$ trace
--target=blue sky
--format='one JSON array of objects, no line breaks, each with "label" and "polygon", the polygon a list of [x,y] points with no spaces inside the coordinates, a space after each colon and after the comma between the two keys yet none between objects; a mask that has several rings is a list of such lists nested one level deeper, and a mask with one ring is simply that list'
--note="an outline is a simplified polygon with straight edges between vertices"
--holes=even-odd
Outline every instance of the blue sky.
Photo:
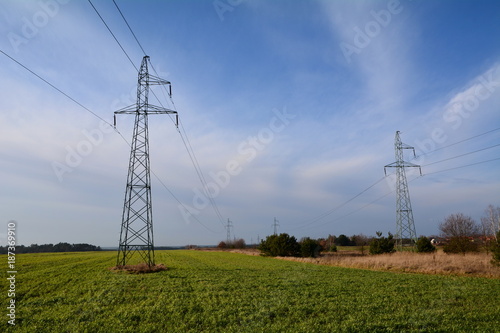
[{"label": "blue sky", "polygon": [[[394,162],[394,134],[400,130],[403,142],[415,147],[424,176],[407,170],[417,234],[437,235],[439,223],[449,214],[461,212],[479,221],[488,204],[500,205],[500,160],[452,170],[446,170],[500,157],[500,112],[500,3],[493,1],[140,1],[116,0],[159,75],[172,82],[175,107],[222,216],[223,222],[198,196],[204,191],[180,136],[168,116],[150,116],[151,166],[158,178],[152,177],[155,243],[159,245],[215,244],[226,238],[225,219],[232,219],[234,236],[252,242],[271,233],[274,216],[280,221],[279,231],[294,234],[296,238],[395,231],[395,194],[392,174],[384,179],[384,165]],[[0,192],[0,212],[6,228],[0,234],[4,242],[8,220],[17,220],[19,244],[67,242],[117,246],[130,150],[123,138],[96,117],[0,53],[0,82],[2,89],[0,121],[0,168],[4,179]],[[137,72],[86,0],[0,1],[0,49],[63,91],[107,122],[113,122],[113,111],[135,102]],[[137,67],[144,55],[111,1],[92,1]],[[117,129],[128,141],[131,137],[132,116],[119,116]],[[170,108],[172,104],[157,90],[160,101]],[[197,219],[185,214],[188,207]],[[335,210],[320,220],[316,217]]]}]

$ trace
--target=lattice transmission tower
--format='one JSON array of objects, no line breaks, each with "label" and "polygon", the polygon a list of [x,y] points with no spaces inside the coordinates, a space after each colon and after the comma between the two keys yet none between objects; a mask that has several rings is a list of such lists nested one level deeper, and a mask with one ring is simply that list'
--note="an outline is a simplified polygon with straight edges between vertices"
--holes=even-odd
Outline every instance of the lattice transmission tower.
[{"label": "lattice transmission tower", "polygon": [[[134,114],[135,118],[125,195],[117,260],[117,265],[126,265],[129,260],[135,253],[139,253],[141,259],[150,267],[155,265],[153,231],[153,224],[150,169],[148,123],[148,114],[176,114],[176,127],[178,123],[178,116],[176,111],[149,104],[148,97],[151,85],[170,85],[170,82],[149,74],[148,69],[149,56],[144,55],[138,75],[137,94],[137,103],[114,112],[114,123],[116,127],[116,114]],[[171,95],[171,88],[168,93]]]},{"label": "lattice transmission tower", "polygon": [[[407,167],[418,167],[421,175],[421,171],[420,166],[406,161],[404,161],[403,149],[411,149],[415,158],[415,148],[401,142],[400,132],[396,130],[395,141],[395,155],[397,161],[383,167],[386,174],[386,168],[392,167],[396,168],[396,232],[395,236],[396,246],[400,251],[404,245],[412,246],[416,243],[417,237],[413,216],[405,169]],[[408,242],[407,244],[403,243]]]},{"label": "lattice transmission tower", "polygon": [[227,232],[227,235],[226,242],[228,246],[231,242],[231,228],[235,228],[229,218],[228,217],[227,224],[225,227]]},{"label": "lattice transmission tower", "polygon": [[276,235],[277,235],[278,232],[279,222],[276,218],[275,216],[273,224],[273,234]]}]

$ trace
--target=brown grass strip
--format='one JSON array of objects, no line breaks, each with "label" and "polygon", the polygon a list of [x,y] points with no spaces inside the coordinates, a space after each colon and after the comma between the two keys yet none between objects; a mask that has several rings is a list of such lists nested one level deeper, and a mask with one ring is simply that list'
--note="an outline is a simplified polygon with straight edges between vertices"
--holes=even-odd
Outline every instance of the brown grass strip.
[{"label": "brown grass strip", "polygon": [[491,254],[483,253],[455,254],[446,254],[441,252],[426,254],[407,252],[398,252],[393,254],[371,255],[347,254],[343,253],[339,254],[327,254],[318,258],[301,258],[279,257],[279,259],[333,266],[367,269],[373,270],[405,272],[429,274],[469,276],[495,278],[500,278],[500,268],[491,264]]}]

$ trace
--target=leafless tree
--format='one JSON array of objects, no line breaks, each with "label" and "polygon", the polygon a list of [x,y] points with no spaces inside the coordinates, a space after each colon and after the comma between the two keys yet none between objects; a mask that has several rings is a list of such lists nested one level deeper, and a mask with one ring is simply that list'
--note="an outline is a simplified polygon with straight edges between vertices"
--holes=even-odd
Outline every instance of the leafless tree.
[{"label": "leafless tree", "polygon": [[497,241],[497,234],[500,229],[500,206],[494,207],[491,203],[485,211],[485,216],[481,218],[482,225],[483,231],[485,236],[493,236]]},{"label": "leafless tree", "polygon": [[460,237],[472,237],[478,235],[480,232],[479,226],[476,223],[472,218],[461,213],[452,214],[445,219],[440,225],[439,228],[441,232],[443,237],[447,238]]},{"label": "leafless tree", "polygon": [[441,230],[441,235],[447,239],[443,249],[447,253],[460,253],[473,252],[478,250],[478,243],[469,238],[479,235],[480,229],[474,220],[470,216],[466,216],[461,213],[457,214],[452,214],[445,219],[444,222],[439,225],[439,230]]}]

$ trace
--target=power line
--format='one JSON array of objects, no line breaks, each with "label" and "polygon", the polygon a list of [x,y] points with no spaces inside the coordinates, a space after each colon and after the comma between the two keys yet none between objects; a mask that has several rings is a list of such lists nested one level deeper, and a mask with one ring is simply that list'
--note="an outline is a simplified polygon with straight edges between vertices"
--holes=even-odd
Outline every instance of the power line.
[{"label": "power line", "polygon": [[436,171],[429,173],[424,173],[424,176],[438,173],[445,172],[453,170],[467,167],[481,164],[486,163],[492,162],[498,160],[500,160],[500,157],[496,158],[474,163],[456,167],[451,168],[442,170]]},{"label": "power line", "polygon": [[[113,128],[115,132],[119,134],[128,146],[130,146],[130,144],[117,128],[116,129],[113,125],[85,106],[44,78],[23,64],[12,57],[2,50],[0,50],[1,53],[17,64],[60,93],[69,99],[73,102],[78,105],[97,118],[104,122],[108,125]],[[188,211],[186,207],[173,193],[157,175],[152,171],[153,174],[162,185],[182,207]],[[202,223],[197,217],[192,215],[194,219],[209,231],[215,232],[209,228]],[[127,53],[123,49],[118,41],[112,32],[110,32],[127,56],[128,59],[131,60]],[[109,31],[109,28],[100,15],[97,10],[89,0],[92,6],[96,11],[99,16],[108,29]],[[137,69],[133,63],[133,67]]]},{"label": "power line", "polygon": [[[296,229],[305,227],[311,225],[324,218],[330,215],[373,187],[383,180],[386,177],[383,177],[353,197],[336,207],[323,213],[316,217],[310,220],[307,220],[305,223],[291,229]],[[440,150],[462,143],[487,134],[500,130],[500,128],[496,128],[491,130],[490,130],[442,147],[426,153],[420,155],[415,158],[419,158],[421,156],[429,154],[434,152]],[[442,170],[430,173],[426,173],[423,175],[429,175],[431,174],[445,172],[466,167],[498,160],[500,158],[494,159],[480,162],[452,168]],[[332,221],[327,222],[323,224],[319,224],[319,226],[333,222],[348,216],[367,207],[373,203],[389,195],[395,191],[395,190],[388,193],[377,199],[371,203]],[[422,166],[427,166],[438,163],[443,162],[447,160],[460,157],[477,152],[488,149],[498,146],[497,144],[493,146],[489,147],[457,156],[447,159],[427,164]],[[417,177],[407,182],[411,182],[419,177]]]},{"label": "power line", "polygon": [[[316,225],[316,227],[322,226],[338,221],[356,213],[368,207],[374,203],[386,197],[395,192],[395,189],[381,196],[367,204],[359,208],[348,213],[333,220],[320,224]],[[346,204],[354,199],[366,191],[380,182],[384,177],[361,192],[354,197],[345,202],[339,206],[327,212],[328,214],[325,213],[319,216],[321,217],[315,219],[310,223],[293,228],[292,229],[305,227],[329,215]],[[465,165],[437,171],[429,173],[424,173],[424,176],[439,173],[451,171],[457,169],[463,168],[495,161],[500,160],[500,157],[492,159]],[[408,181],[408,183],[412,182],[417,179],[423,176],[418,176]]]},{"label": "power line", "polygon": [[[87,111],[97,118],[101,120],[107,124],[111,127],[113,127],[113,125],[88,108],[86,107],[63,91],[48,81],[32,70],[9,55],[2,50],[0,50],[0,52],[20,66],[45,83],[66,97]],[[116,129],[115,130],[119,133]]]},{"label": "power line", "polygon": [[500,144],[496,144],[496,145],[491,146],[473,151],[468,153],[466,153],[452,157],[448,158],[442,160],[427,164],[426,164],[422,166],[427,166],[440,163],[446,161],[469,155],[475,153],[493,148],[499,146],[500,146]]},{"label": "power line", "polygon": [[474,136],[470,137],[454,143],[436,149],[422,154],[421,154],[411,160],[416,159],[421,157],[435,152],[452,146],[465,142],[484,135],[500,130],[500,127],[499,127]]},{"label": "power line", "polygon": [[365,205],[357,209],[335,219],[324,223],[316,226],[322,226],[335,222],[345,218],[358,212],[370,206],[376,202],[388,196],[396,191],[396,189],[395,189],[391,191]]},{"label": "power line", "polygon": [[145,55],[146,55],[146,53],[144,49],[140,43],[138,39],[123,14],[119,7],[115,1],[116,0],[113,0],[113,2],[115,5],[121,16],[125,22],[130,31],[138,44]]},{"label": "power line", "polygon": [[[363,206],[348,213],[333,220],[324,223],[317,226],[323,226],[327,224],[333,223],[356,213],[370,206],[376,202],[390,195],[396,191],[396,189],[393,190],[383,195]],[[408,181],[408,183],[410,183],[417,179],[423,177],[421,176],[416,176],[416,177]]]},{"label": "power line", "polygon": [[128,145],[130,145],[126,139],[119,130],[115,128],[112,124],[82,104],[69,95],[53,84],[17,60],[6,53],[2,50],[0,50],[1,53],[30,73],[42,81],[61,94],[91,114],[95,117],[102,121],[112,128]]},{"label": "power line", "polygon": [[[141,44],[133,30],[125,17],[123,13],[118,5],[115,0],[113,0],[113,2],[132,35],[142,51],[145,57],[147,54]],[[174,112],[175,111],[177,111],[174,104],[171,96],[171,92],[168,94],[172,103]],[[157,77],[159,77],[158,73],[157,72],[152,63],[150,65],[154,72]],[[162,107],[163,107],[160,100],[159,99],[156,95],[154,91],[151,91],[155,97]],[[170,117],[172,121],[174,120]],[[122,46],[119,43],[120,47]],[[166,89],[165,87],[162,88]],[[109,27],[108,30],[110,30]]]},{"label": "power line", "polygon": [[[376,202],[388,196],[396,191],[395,189],[381,196],[367,204],[359,208],[348,213],[333,220],[317,225],[317,227],[332,223],[338,221],[356,213],[370,206]],[[492,159],[478,162],[461,166],[441,170],[429,173],[424,173],[423,177],[432,174],[446,172],[458,169],[472,166],[491,162],[495,161],[500,160],[500,157]],[[417,179],[421,178],[423,176],[417,176],[407,182],[410,183]]]},{"label": "power line", "polygon": [[[220,222],[224,226],[223,218],[216,204],[214,199],[209,192],[207,183],[205,178],[202,172],[191,145],[190,144],[185,131],[181,123],[182,131],[183,129],[186,139],[186,141],[181,133],[178,128],[178,130],[184,145],[187,151],[192,163],[205,191],[206,195]],[[88,0],[99,17],[115,40],[118,44],[133,66],[137,70],[138,70],[134,63],[130,58],[127,53],[110,28],[95,6],[92,4],[91,0]],[[114,3],[122,18],[126,24],[145,56],[147,55],[145,51],[119,7],[117,3],[113,0]],[[164,106],[153,90],[151,92],[157,100],[162,108]],[[177,112],[171,95],[169,92],[170,99],[173,106],[173,110]],[[151,67],[158,78],[158,74],[151,63]],[[170,119],[175,123],[175,122],[169,114]],[[166,189],[170,192],[172,191]],[[186,209],[186,211],[190,211]]]},{"label": "power line", "polygon": [[[176,197],[173,193],[164,183],[159,177],[152,169],[151,172],[160,183],[181,206],[187,211],[189,211],[185,205]],[[195,216],[191,214],[192,217],[202,226],[209,231],[214,233],[218,233],[210,228],[204,224]]]},{"label": "power line", "polygon": [[[319,225],[317,226],[322,226],[331,223],[335,222],[351,215],[366,208],[376,202],[386,197],[396,191],[395,190],[395,189],[385,194],[371,202],[359,208],[333,220]],[[429,173],[424,173],[424,176],[430,175],[432,174],[446,172],[454,170],[471,166],[487,163],[495,161],[500,160],[500,157],[492,159],[483,161],[465,165],[457,167],[446,169],[441,170]],[[408,181],[408,183],[412,182],[417,179],[422,177],[423,176],[418,176]]]},{"label": "power line", "polygon": [[138,68],[136,66],[123,47],[118,40],[109,27],[97,9],[93,4],[91,0],[88,0],[88,1],[95,11],[110,33],[118,44],[132,65],[136,70],[138,72],[139,72]]},{"label": "power line", "polygon": [[290,229],[294,229],[303,228],[313,224],[329,215],[330,215],[347,204],[355,199],[375,186],[387,177],[385,176],[384,176],[371,185],[354,196],[341,204],[332,209],[321,214],[315,218],[314,218],[308,222],[299,226]]},{"label": "power line", "polygon": [[[135,64],[132,60],[110,28],[106,22],[97,9],[90,0],[88,0],[92,7],[103,23],[106,27],[108,31],[112,36],[115,40],[132,65],[137,72],[139,71]],[[145,56],[147,56],[146,52],[145,52],[130,26],[124,16],[120,9],[114,0],[113,1],[119,12],[135,39],[139,45]],[[162,107],[164,107],[159,99],[153,90],[149,91],[153,94]],[[150,64],[152,68],[155,73],[157,78],[159,78],[157,73],[152,64]],[[170,119],[175,123],[172,117],[169,115]],[[175,108],[174,111],[178,111]]]},{"label": "power line", "polygon": [[[207,182],[196,157],[189,142],[184,140],[184,136],[179,132],[180,135],[186,149],[193,165],[200,181],[205,191],[207,197],[210,203],[216,214],[224,227],[223,218],[215,202],[214,198],[210,195]],[[187,143],[189,143],[190,150]],[[186,140],[188,140],[187,137],[186,135]],[[182,122],[181,125],[182,127]]]},{"label": "power line", "polygon": [[[110,123],[82,104],[53,84],[17,60],[6,53],[1,49],[0,52],[24,69],[48,85],[55,90],[60,93],[79,106],[97,118],[101,120],[114,129],[115,132],[120,135],[126,144],[130,147],[130,144],[127,140],[121,133],[118,129],[117,129]],[[155,177],[170,194],[187,212],[188,210],[186,207],[173,193],[158,176],[153,170],[151,172]],[[205,225],[195,216],[191,215],[198,223],[211,232],[216,232],[211,229]]]},{"label": "power line", "polygon": [[[179,134],[188,154],[193,165],[207,197],[214,211],[219,219],[220,223],[225,226],[222,215],[219,210],[215,202],[214,198],[210,195],[207,182],[205,177],[202,171],[198,161],[183,125],[180,121],[181,126],[181,130],[178,129]],[[147,55],[143,47],[123,13],[119,7],[115,0],[112,0],[114,4],[135,40],[144,54]],[[167,92],[170,98],[174,111],[177,111],[173,99],[172,100],[171,92]],[[163,107],[162,103],[153,91],[151,91],[162,107]],[[151,66],[157,77],[159,75],[152,64]],[[107,25],[109,31],[111,32]],[[172,122],[174,120],[171,118]],[[166,89],[165,87],[162,88]]]}]

